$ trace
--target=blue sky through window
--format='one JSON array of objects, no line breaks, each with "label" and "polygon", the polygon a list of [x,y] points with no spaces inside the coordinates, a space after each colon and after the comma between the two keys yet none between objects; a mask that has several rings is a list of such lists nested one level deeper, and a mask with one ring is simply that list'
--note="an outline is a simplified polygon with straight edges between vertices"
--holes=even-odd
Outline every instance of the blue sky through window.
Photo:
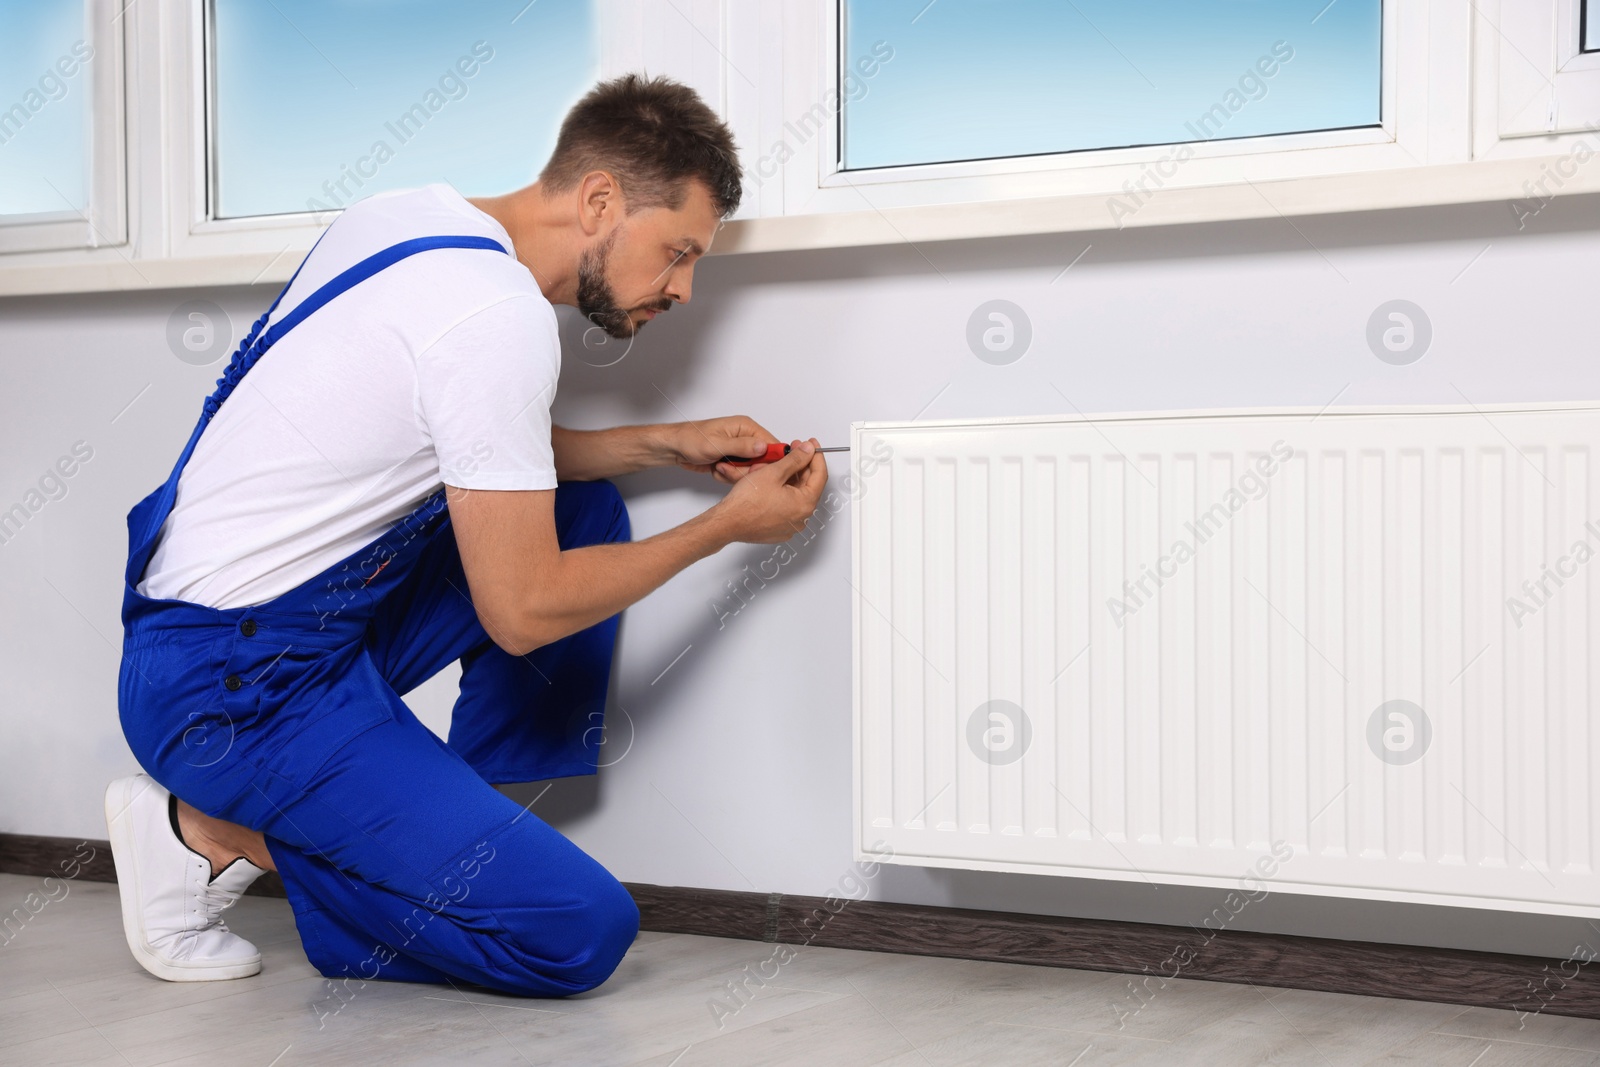
[{"label": "blue sky through window", "polygon": [[842,149],[846,169],[854,169],[1264,135],[1378,124],[1380,120],[1381,0],[1022,0],[844,0],[843,65],[846,71]]},{"label": "blue sky through window", "polygon": [[219,218],[339,208],[374,192],[446,181],[468,196],[506,192],[532,181],[552,150],[560,119],[598,77],[598,32],[591,0],[475,0],[470,4],[448,4],[430,0],[215,0],[215,213]]},{"label": "blue sky through window", "polygon": [[0,215],[81,210],[87,206],[91,91],[89,77],[95,57],[87,39],[84,0],[0,0],[0,135]]}]

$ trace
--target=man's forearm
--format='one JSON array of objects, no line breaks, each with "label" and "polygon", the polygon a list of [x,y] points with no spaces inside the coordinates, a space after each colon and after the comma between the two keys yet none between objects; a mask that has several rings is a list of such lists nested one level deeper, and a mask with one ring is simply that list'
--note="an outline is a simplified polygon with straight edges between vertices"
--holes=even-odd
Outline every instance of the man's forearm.
[{"label": "man's forearm", "polygon": [[552,444],[558,480],[592,481],[667,465],[673,461],[673,455],[666,442],[666,426],[662,424],[646,424],[591,431],[572,430],[557,426],[552,426]]},{"label": "man's forearm", "polygon": [[522,629],[522,644],[534,649],[603,621],[643,598],[687,566],[721,550],[733,541],[725,516],[715,507],[683,524],[640,541],[592,545],[561,551],[558,566],[541,585],[536,603],[530,604]]}]

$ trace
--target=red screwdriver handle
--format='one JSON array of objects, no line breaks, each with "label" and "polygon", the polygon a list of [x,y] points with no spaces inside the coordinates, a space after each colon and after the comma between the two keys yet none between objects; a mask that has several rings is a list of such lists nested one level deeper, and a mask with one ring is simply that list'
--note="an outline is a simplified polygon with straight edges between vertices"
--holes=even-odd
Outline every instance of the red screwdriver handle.
[{"label": "red screwdriver handle", "polygon": [[728,455],[723,456],[718,462],[724,462],[734,465],[750,465],[773,462],[788,454],[790,450],[790,445],[779,443],[768,444],[763,455],[753,457],[739,457]]}]

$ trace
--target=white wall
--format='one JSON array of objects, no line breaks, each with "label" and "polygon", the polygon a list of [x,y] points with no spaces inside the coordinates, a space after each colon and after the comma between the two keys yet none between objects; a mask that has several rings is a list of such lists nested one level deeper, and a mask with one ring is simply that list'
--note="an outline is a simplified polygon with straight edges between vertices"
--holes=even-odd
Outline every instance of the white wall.
[{"label": "white wall", "polygon": [[[1594,292],[1600,253],[1600,206],[1594,198],[1551,203],[1520,232],[1507,204],[1136,231],[706,259],[697,272],[694,302],[658,320],[620,363],[590,367],[570,318],[557,420],[578,427],[747,413],[779,435],[846,444],[852,420],[1051,413],[1113,411],[1226,406],[1600,399]],[[606,768],[598,778],[559,781],[533,806],[626,881],[823,895],[850,872],[850,628],[848,510],[720,630],[711,602],[769,547],[739,545],[686,571],[624,616]],[[0,510],[8,507],[81,438],[95,455],[0,553],[0,831],[104,838],[98,800],[105,780],[136,768],[120,734],[115,703],[126,510],[165,478],[224,362],[196,368],[175,358],[165,338],[169,315],[183,300],[210,298],[227,309],[237,339],[274,293],[258,288],[0,300]],[[1243,912],[1233,927],[1566,957],[1579,942],[1600,946],[1600,930],[1581,921],[1275,895]],[[1198,923],[1220,900],[1216,890],[886,867],[871,884],[876,899],[1173,923]],[[711,505],[720,488],[676,470],[621,478],[639,539]],[[1430,352],[1410,367],[1380,363],[1364,341],[1368,315],[1395,297],[1420,304],[1435,330]],[[993,297],[1018,303],[1033,323],[1031,350],[1008,367],[978,361],[965,343],[970,312]],[[441,731],[453,696],[454,669],[416,691],[411,704]],[[544,786],[507,788],[525,802]]]}]

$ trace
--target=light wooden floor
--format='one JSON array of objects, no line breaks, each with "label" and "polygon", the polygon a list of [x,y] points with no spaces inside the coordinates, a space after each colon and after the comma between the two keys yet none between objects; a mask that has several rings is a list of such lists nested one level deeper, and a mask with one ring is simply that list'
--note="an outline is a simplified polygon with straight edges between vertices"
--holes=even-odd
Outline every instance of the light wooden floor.
[{"label": "light wooden floor", "polygon": [[[751,981],[741,1003],[727,988],[746,966],[757,976],[775,946],[737,940],[643,933],[611,981],[594,992],[565,1000],[530,1000],[437,986],[373,982],[336,1000],[303,956],[286,901],[248,897],[230,912],[230,926],[262,948],[265,968],[257,977],[229,982],[171,984],[148,975],[134,963],[123,940],[114,885],[52,882],[55,896],[0,951],[0,1064],[142,1067],[159,1064],[289,1067],[299,1064],[647,1065],[756,1064],[896,1065],[997,1064],[1105,1065],[1406,1064],[1471,1066],[1600,1064],[1600,1022],[1541,1015],[1520,1021],[1512,1012],[1179,980],[1138,1001],[1123,975],[804,947],[761,987]],[[0,874],[0,915],[20,906],[42,879]],[[720,1025],[711,1005],[719,999],[726,1009]]]}]

